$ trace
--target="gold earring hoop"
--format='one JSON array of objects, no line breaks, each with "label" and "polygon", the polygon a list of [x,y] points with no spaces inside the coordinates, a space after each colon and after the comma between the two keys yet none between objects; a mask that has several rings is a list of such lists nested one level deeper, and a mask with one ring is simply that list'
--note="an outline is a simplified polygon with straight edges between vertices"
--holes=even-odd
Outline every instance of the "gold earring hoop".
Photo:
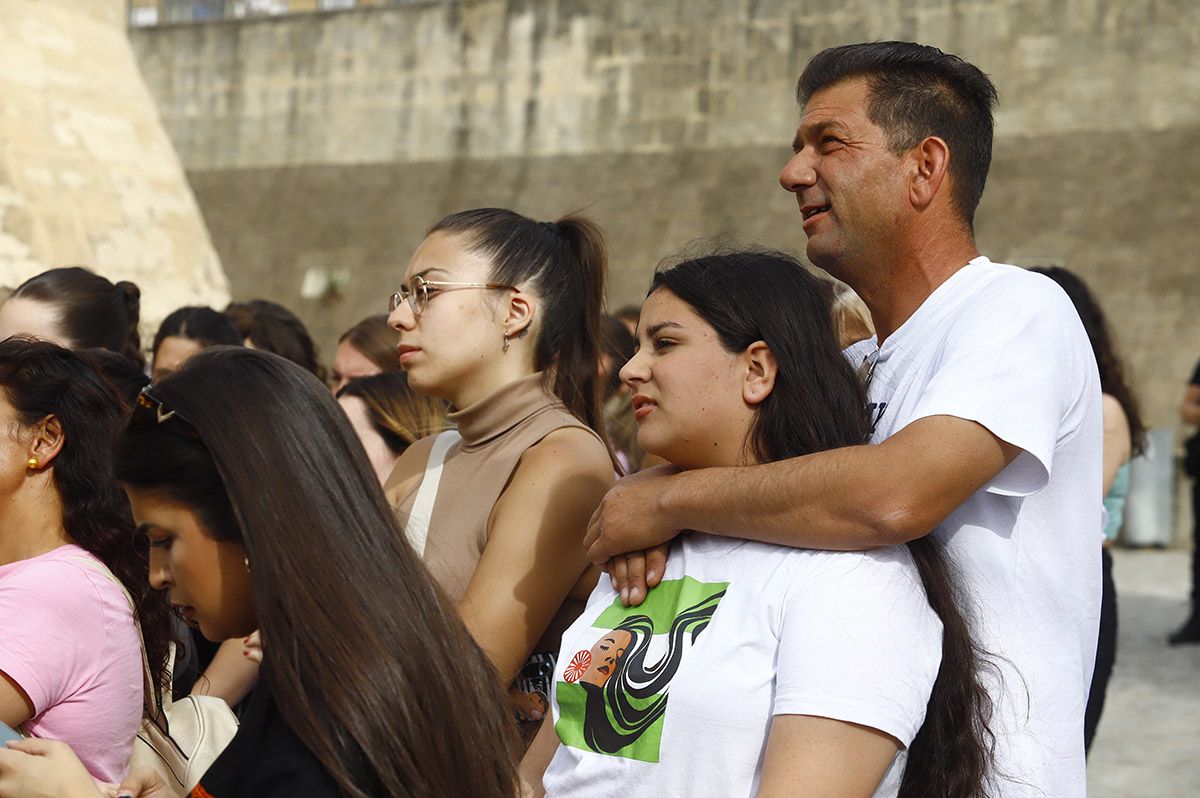
[{"label": "gold earring hoop", "polygon": [[32,457],[27,461],[27,465],[30,470],[37,470],[40,466],[40,460],[36,457]]}]

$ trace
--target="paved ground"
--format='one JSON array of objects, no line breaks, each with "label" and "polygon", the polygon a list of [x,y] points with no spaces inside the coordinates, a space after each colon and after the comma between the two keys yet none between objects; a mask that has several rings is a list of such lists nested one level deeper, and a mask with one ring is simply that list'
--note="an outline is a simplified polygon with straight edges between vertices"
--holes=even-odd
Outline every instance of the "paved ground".
[{"label": "paved ground", "polygon": [[1166,635],[1183,621],[1187,608],[1189,557],[1188,552],[1116,550],[1114,554],[1114,577],[1119,599],[1119,632],[1117,661],[1109,688],[1106,706],[1092,747],[1088,774],[1089,798],[1200,798],[1200,645],[1172,649],[1165,644]]}]

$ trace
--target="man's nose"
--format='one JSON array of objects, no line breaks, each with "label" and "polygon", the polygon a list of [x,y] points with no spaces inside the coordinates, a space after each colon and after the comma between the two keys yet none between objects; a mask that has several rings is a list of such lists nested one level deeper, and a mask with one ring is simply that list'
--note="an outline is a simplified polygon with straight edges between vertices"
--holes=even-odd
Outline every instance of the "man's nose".
[{"label": "man's nose", "polygon": [[786,190],[793,193],[812,185],[816,182],[816,175],[813,156],[806,150],[801,150],[793,155],[784,166],[780,174],[779,181],[782,187]]}]

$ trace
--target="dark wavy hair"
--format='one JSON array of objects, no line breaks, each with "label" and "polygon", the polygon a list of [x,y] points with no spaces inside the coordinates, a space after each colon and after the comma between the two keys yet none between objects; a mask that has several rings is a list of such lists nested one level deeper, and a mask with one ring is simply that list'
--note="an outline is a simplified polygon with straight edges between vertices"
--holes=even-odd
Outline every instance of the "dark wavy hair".
[{"label": "dark wavy hair", "polygon": [[567,215],[554,222],[538,222],[507,209],[485,208],[459,212],[441,219],[428,233],[444,232],[462,235],[468,247],[491,260],[491,281],[515,286],[528,281],[542,300],[539,333],[535,347],[535,368],[553,376],[551,388],[568,410],[606,440],[600,406],[602,389],[599,376],[601,325],[607,258],[602,232],[594,223],[579,215]]},{"label": "dark wavy hair", "polygon": [[[745,444],[760,462],[775,461],[867,442],[869,434],[864,391],[834,338],[829,291],[795,259],[781,252],[749,251],[699,257],[656,272],[650,292],[667,290],[686,303],[714,329],[725,349],[736,354],[759,340],[767,343],[778,365],[773,392],[759,405]],[[992,703],[979,675],[988,662],[972,639],[955,579],[939,544],[929,535],[907,544],[921,577],[931,607],[943,623],[942,660],[922,726],[908,749],[906,768],[899,794],[903,798],[955,798],[983,795],[995,741],[989,727]]]},{"label": "dark wavy hair", "polygon": [[350,423],[327,389],[300,367],[276,355],[242,347],[214,347],[197,354],[153,388],[154,396],[177,415],[162,423],[136,417],[118,446],[118,476],[129,487],[155,491],[196,511],[208,535],[243,545],[252,566],[253,600],[263,641],[265,674],[286,723],[348,796],[400,795],[511,796],[516,793],[513,730],[495,670],[404,538]]},{"label": "dark wavy hair", "polygon": [[28,279],[15,290],[10,297],[34,300],[48,304],[56,310],[63,331],[73,349],[100,348],[126,355],[140,366],[145,365],[138,328],[140,309],[140,291],[137,285],[128,281],[113,282],[84,268],[77,266],[51,269]]},{"label": "dark wavy hair", "polygon": [[1099,371],[1102,392],[1116,398],[1125,413],[1130,431],[1133,455],[1137,456],[1145,451],[1147,430],[1141,415],[1140,404],[1135,393],[1127,381],[1123,364],[1116,350],[1106,317],[1100,305],[1087,285],[1078,275],[1063,267],[1052,266],[1048,267],[1032,267],[1030,271],[1045,275],[1061,287],[1074,304],[1090,341]]},{"label": "dark wavy hair", "polygon": [[48,342],[15,337],[0,342],[0,382],[23,427],[31,428],[51,416],[57,419],[63,430],[63,446],[50,465],[62,505],[62,525],[73,542],[102,560],[133,598],[155,684],[167,684],[166,657],[173,635],[171,611],[164,595],[148,586],[148,550],[135,539],[135,527],[127,499],[116,479],[113,463],[114,444],[125,420],[126,405],[106,378],[82,355]]},{"label": "dark wavy hair", "polygon": [[869,119],[884,130],[893,153],[908,151],[926,137],[936,136],[945,141],[952,155],[949,166],[954,206],[969,229],[972,225],[975,211],[982,196],[990,166],[993,137],[993,110],[998,98],[995,87],[983,71],[953,54],[948,54],[935,47],[908,42],[888,41],[845,45],[824,50],[811,58],[797,84],[796,95],[802,107],[814,93],[847,79],[864,78],[869,91],[867,111]]},{"label": "dark wavy hair", "polygon": [[233,323],[244,340],[248,340],[255,348],[277,354],[299,365],[322,381],[326,379],[325,367],[320,364],[316,347],[306,327],[299,317],[282,305],[266,300],[259,299],[241,303],[231,303],[223,312]]},{"label": "dark wavy hair", "polygon": [[232,321],[223,314],[207,306],[186,306],[178,309],[169,314],[161,323],[153,341],[151,352],[155,356],[163,340],[168,337],[179,337],[197,341],[204,347],[216,345],[242,345],[243,338]]}]

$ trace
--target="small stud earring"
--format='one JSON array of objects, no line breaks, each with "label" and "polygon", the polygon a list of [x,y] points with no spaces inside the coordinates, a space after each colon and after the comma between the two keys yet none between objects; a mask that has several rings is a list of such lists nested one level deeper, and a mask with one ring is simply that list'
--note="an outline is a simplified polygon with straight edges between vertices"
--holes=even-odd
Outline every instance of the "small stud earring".
[{"label": "small stud earring", "polygon": [[40,460],[36,457],[32,457],[27,461],[27,465],[30,470],[37,470],[40,466]]}]

